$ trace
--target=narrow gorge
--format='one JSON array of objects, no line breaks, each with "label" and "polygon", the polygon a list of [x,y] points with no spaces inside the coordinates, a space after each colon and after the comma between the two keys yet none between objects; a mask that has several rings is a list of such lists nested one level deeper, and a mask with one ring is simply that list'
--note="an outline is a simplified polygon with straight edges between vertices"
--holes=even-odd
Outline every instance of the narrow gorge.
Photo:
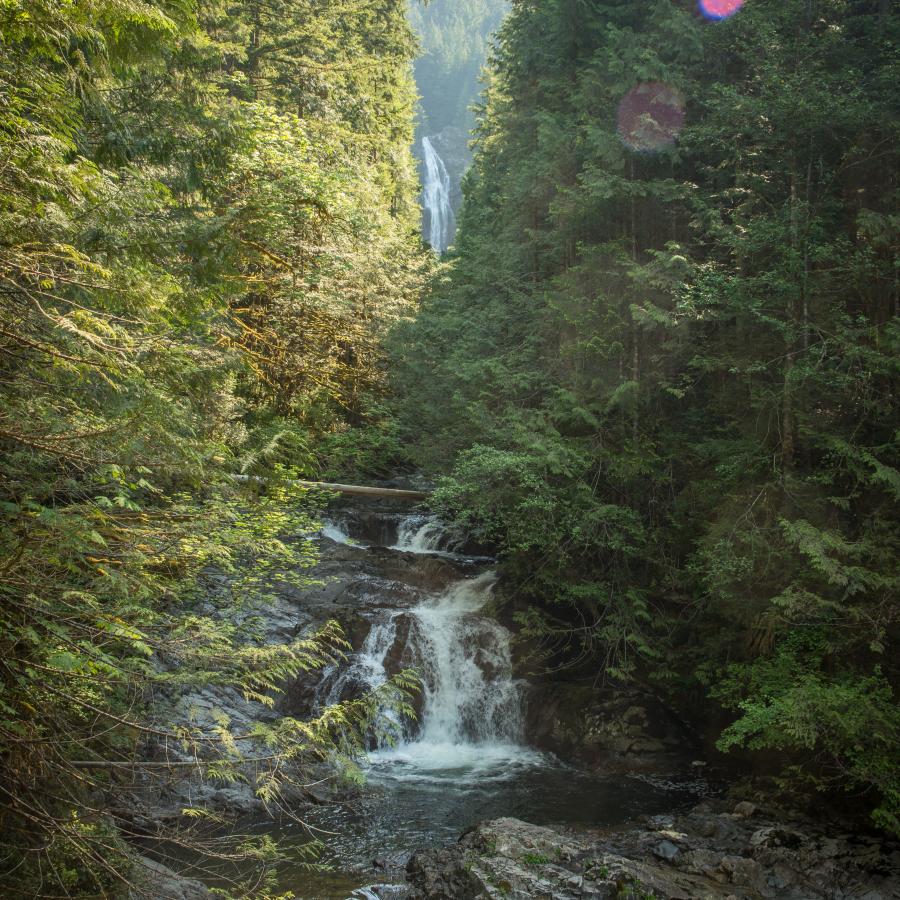
[{"label": "narrow gorge", "polygon": [[0,899],[40,900],[900,900],[900,4],[876,0],[2,0],[0,17]]},{"label": "narrow gorge", "polygon": [[[730,774],[705,763],[696,737],[656,698],[636,690],[556,676],[526,675],[510,612],[516,598],[506,595],[491,552],[427,511],[378,500],[333,502],[320,531],[302,538],[317,545],[319,560],[302,589],[279,585],[268,639],[279,639],[279,629],[310,631],[330,618],[340,621],[354,648],[344,660],[290,684],[274,715],[313,717],[329,707],[375,692],[401,671],[415,669],[422,685],[410,717],[386,707],[359,765],[363,783],[349,783],[327,769],[278,816],[258,805],[254,789],[259,773],[248,767],[246,788],[206,794],[207,804],[236,812],[257,833],[271,833],[284,848],[280,882],[304,900],[462,900],[545,897],[554,900],[608,900],[634,895],[669,900],[745,898],[895,898],[900,859],[888,861],[889,847],[860,836],[836,835],[812,820],[758,810],[754,803],[728,798]],[[226,713],[235,728],[266,712],[232,695],[185,697],[182,706]],[[314,840],[321,841],[325,872],[287,861]],[[182,880],[171,890],[193,900],[207,889]],[[178,789],[181,797],[199,788],[187,782]]]}]

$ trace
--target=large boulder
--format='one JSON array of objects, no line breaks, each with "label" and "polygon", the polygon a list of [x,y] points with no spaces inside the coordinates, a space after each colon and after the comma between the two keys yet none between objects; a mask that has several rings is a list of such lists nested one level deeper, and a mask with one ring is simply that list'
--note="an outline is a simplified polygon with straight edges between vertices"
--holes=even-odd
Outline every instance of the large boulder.
[{"label": "large boulder", "polygon": [[706,880],[601,850],[587,836],[575,836],[510,818],[504,818],[476,826],[464,835],[456,846],[418,853],[411,860],[407,870],[414,900],[612,900],[622,898],[655,898],[659,900],[697,900],[704,897],[726,897],[725,893],[708,893]]},{"label": "large boulder", "polygon": [[150,897],[160,900],[210,900],[213,896],[212,892],[200,881],[180,875],[162,863],[145,856],[135,858],[131,886],[128,893],[129,900],[140,900]]},{"label": "large boulder", "polygon": [[652,817],[644,826],[597,832],[551,829],[508,818],[483,823],[465,833],[455,846],[421,852],[412,857],[407,870],[414,900],[520,900],[525,898],[615,900],[642,898],[649,900],[814,900],[898,900],[900,896],[900,846],[884,838],[865,834],[827,834],[816,822],[800,819],[784,822],[747,809],[747,803],[730,806],[723,802],[705,802],[684,815]]},{"label": "large boulder", "polygon": [[671,771],[689,762],[696,754],[696,741],[668,708],[652,696],[633,690],[606,688],[564,683],[534,684],[529,694],[526,729],[529,741],[540,749],[552,752],[561,758],[594,769],[633,771]]}]

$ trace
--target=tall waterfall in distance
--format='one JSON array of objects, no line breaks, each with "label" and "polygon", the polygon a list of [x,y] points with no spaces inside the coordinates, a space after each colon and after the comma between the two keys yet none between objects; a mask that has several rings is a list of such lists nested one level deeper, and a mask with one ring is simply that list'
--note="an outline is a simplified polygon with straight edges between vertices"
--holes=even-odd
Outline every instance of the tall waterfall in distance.
[{"label": "tall waterfall in distance", "polygon": [[423,137],[422,142],[424,167],[423,206],[427,216],[427,239],[434,250],[439,253],[445,252],[449,246],[455,230],[455,218],[450,200],[450,178],[444,163],[434,147],[429,137]]}]

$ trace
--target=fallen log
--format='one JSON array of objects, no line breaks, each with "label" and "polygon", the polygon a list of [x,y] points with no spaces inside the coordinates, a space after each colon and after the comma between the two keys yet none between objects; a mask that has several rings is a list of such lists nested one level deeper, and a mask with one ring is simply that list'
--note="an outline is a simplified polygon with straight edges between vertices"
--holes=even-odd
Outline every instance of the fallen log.
[{"label": "fallen log", "polygon": [[401,489],[388,488],[354,485],[305,481],[297,481],[296,483],[302,486],[317,489],[337,492],[342,494],[377,497],[391,499],[400,499],[414,501],[422,501],[428,499],[429,492]]},{"label": "fallen log", "polygon": [[[423,501],[428,499],[430,492],[390,488],[308,481],[304,480],[297,480],[291,483],[312,489],[331,491],[343,494],[412,501]],[[264,481],[257,476],[233,474],[229,478],[236,481]]]}]

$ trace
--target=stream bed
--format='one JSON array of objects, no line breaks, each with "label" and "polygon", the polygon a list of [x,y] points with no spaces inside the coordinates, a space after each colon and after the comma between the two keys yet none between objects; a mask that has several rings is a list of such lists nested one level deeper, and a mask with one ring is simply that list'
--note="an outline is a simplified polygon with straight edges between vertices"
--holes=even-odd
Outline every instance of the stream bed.
[{"label": "stream bed", "polygon": [[[447,768],[421,769],[413,762],[373,760],[363,796],[352,804],[324,807],[308,819],[327,847],[323,857],[334,870],[325,874],[309,873],[287,864],[283,870],[283,887],[292,889],[301,900],[344,900],[360,888],[400,880],[409,851],[453,843],[465,829],[478,822],[510,816],[541,825],[613,826],[644,816],[688,808],[705,788],[696,782],[615,776],[595,776],[566,766],[551,758],[504,758],[496,747],[492,753],[470,765],[449,763]],[[298,826],[279,833],[286,846],[308,842],[308,834]]]},{"label": "stream bed", "polygon": [[[386,528],[378,545],[355,537],[348,522],[330,521],[321,532],[322,550],[337,543],[404,557],[409,575],[403,603],[381,602],[376,583],[366,605],[367,633],[347,663],[326,672],[316,691],[316,707],[356,696],[383,683],[400,669],[415,668],[422,679],[421,709],[416,723],[396,722],[393,745],[374,748],[363,765],[367,782],[358,797],[344,803],[321,805],[306,816],[305,824],[278,828],[276,834],[286,848],[308,844],[311,832],[327,846],[321,858],[331,866],[331,872],[313,873],[289,862],[282,870],[282,884],[303,900],[344,900],[349,897],[392,896],[391,884],[402,881],[404,863],[412,851],[453,843],[461,832],[480,821],[509,815],[539,825],[613,826],[640,817],[686,808],[706,789],[701,781],[684,778],[590,774],[530,747],[523,727],[528,685],[514,675],[509,632],[488,612],[497,578],[490,558],[466,552],[465,540],[427,515],[411,515],[397,522],[395,535]],[[439,559],[445,575],[436,585],[423,575]],[[394,579],[391,596],[398,596]]]},{"label": "stream bed", "polygon": [[[173,692],[165,716],[216,735],[224,715],[246,762],[235,780],[209,778],[194,769],[193,750],[167,744],[162,750],[178,767],[166,781],[139,777],[119,785],[118,811],[141,836],[150,896],[173,900],[204,900],[212,887],[231,888],[241,897],[258,888],[259,867],[244,857],[216,854],[217,848],[236,846],[248,833],[274,838],[281,852],[279,887],[301,900],[465,900],[479,896],[580,900],[618,896],[623,884],[645,896],[813,900],[900,900],[900,845],[858,823],[763,808],[754,798],[730,796],[727,772],[708,766],[696,737],[661,701],[639,688],[546,677],[521,677],[523,664],[508,626],[518,600],[503,585],[490,552],[428,514],[382,502],[339,506],[321,529],[295,539],[319,544],[314,567],[273,583],[263,602],[234,611],[228,578],[210,579],[210,595],[197,610],[252,632],[253,639],[283,645],[332,621],[340,623],[353,651],[327,668],[289,680],[272,707],[216,684]],[[258,745],[242,736],[257,722],[276,723],[280,716],[306,720],[332,704],[361,698],[399,673],[413,669],[422,683],[411,717],[385,709],[361,766],[364,784],[337,783],[333,768],[305,769],[311,784],[287,785],[277,822],[257,791],[271,769],[257,766]],[[194,834],[212,853],[197,853],[192,844],[158,847],[153,830],[182,816],[185,808],[207,809],[232,825],[199,824]],[[313,840],[328,871],[308,865]],[[159,747],[148,742],[148,759],[160,760]]]}]

